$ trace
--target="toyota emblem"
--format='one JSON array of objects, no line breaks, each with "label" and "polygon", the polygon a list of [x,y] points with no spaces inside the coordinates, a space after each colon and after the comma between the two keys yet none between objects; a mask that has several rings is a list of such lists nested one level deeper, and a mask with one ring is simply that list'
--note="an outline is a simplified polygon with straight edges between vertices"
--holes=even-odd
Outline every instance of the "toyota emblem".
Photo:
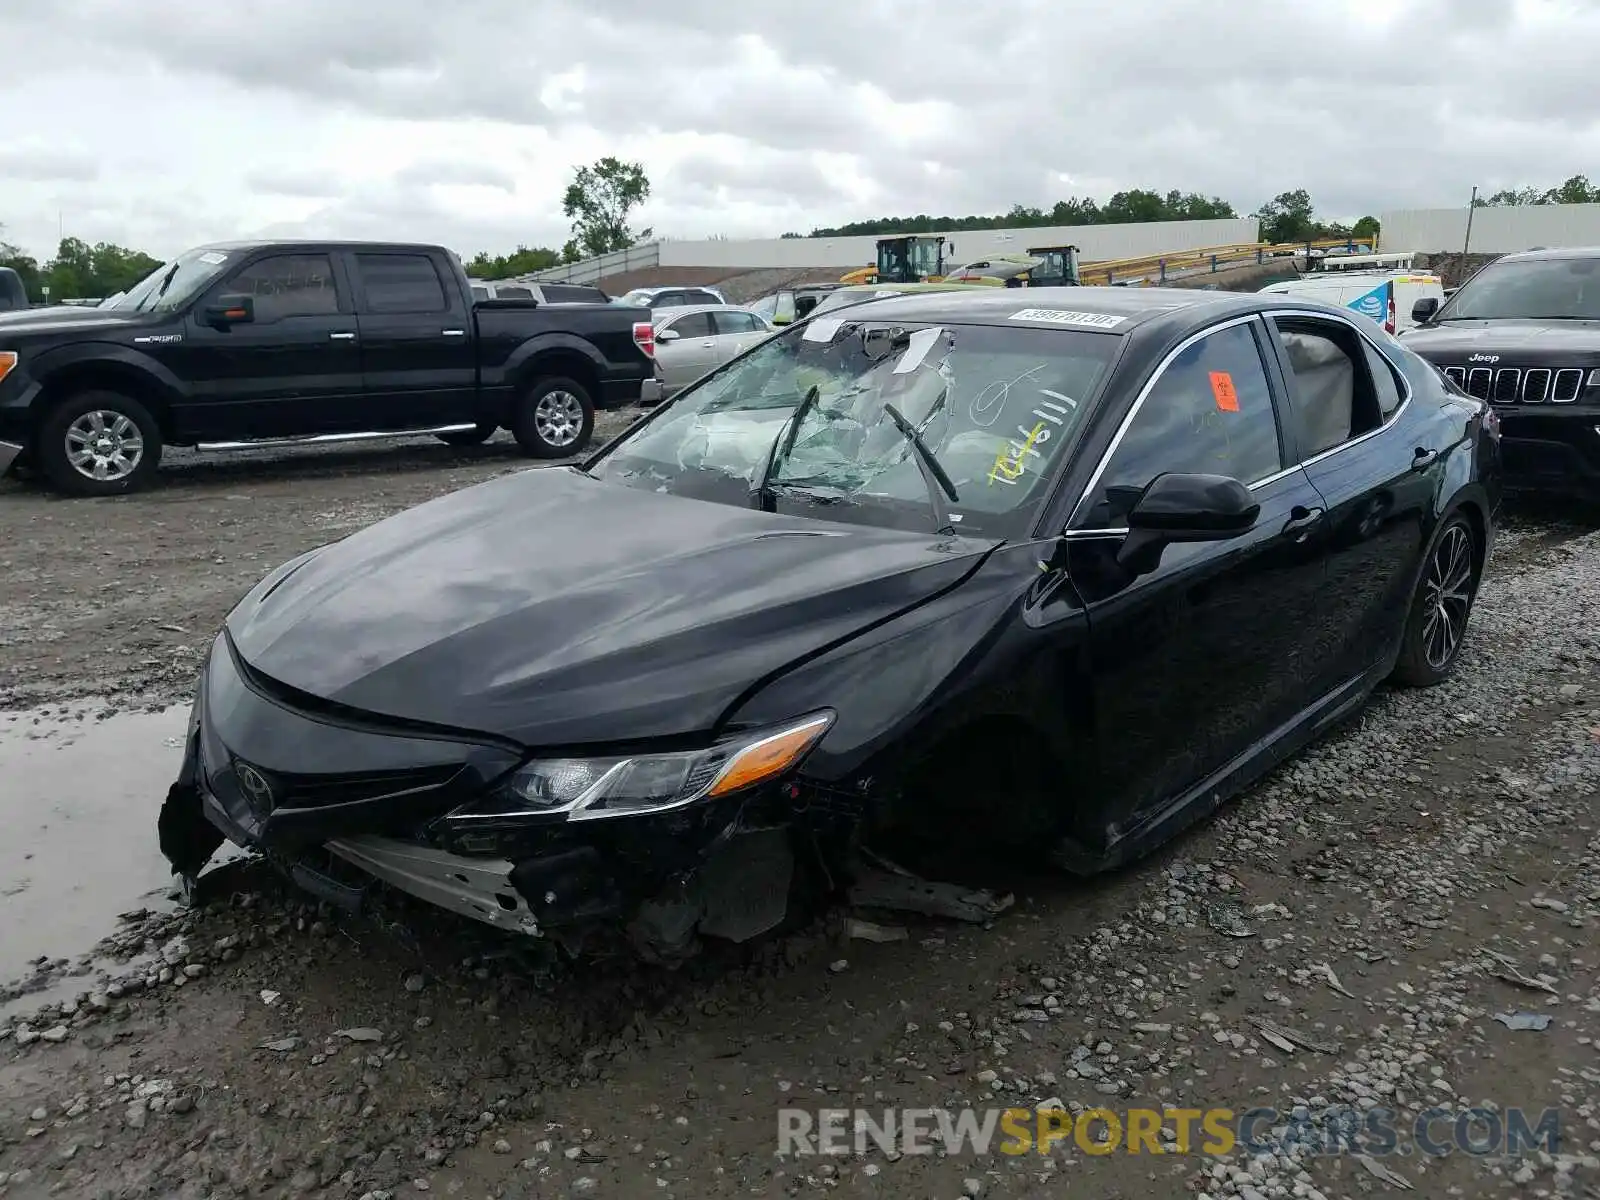
[{"label": "toyota emblem", "polygon": [[252,810],[264,814],[272,809],[273,799],[273,791],[270,783],[257,769],[241,761],[235,761],[235,775],[241,791]]}]

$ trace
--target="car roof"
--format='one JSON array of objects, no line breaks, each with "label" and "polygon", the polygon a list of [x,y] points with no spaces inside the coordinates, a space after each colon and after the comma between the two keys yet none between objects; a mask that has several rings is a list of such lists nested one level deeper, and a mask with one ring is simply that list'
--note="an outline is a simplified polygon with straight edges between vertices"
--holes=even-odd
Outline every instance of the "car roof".
[{"label": "car roof", "polygon": [[379,241],[364,239],[275,238],[247,240],[215,241],[186,248],[192,251],[252,251],[261,249],[315,247],[360,251],[369,250],[376,252],[407,252],[430,253],[445,250],[441,245],[426,243]]},{"label": "car roof", "polygon": [[1498,258],[1498,262],[1589,259],[1600,258],[1600,247],[1567,247],[1545,248],[1507,254]]},{"label": "car roof", "polygon": [[[1261,294],[1169,288],[1072,287],[1013,289],[979,286],[958,289],[907,293],[870,300],[872,320],[893,319],[960,324],[1002,324],[1029,310],[1082,313],[1123,319],[1110,332],[1123,333],[1143,323],[1182,309],[1205,310],[1207,319],[1283,306],[1283,302],[1274,298],[1260,298]],[[1053,322],[1043,317],[1038,323],[1047,326]]]},{"label": "car roof", "polygon": [[753,316],[758,316],[745,306],[741,305],[727,303],[723,304],[675,305],[652,309],[653,314],[660,314],[666,318],[673,319],[686,315],[703,312],[731,311],[746,312]]}]

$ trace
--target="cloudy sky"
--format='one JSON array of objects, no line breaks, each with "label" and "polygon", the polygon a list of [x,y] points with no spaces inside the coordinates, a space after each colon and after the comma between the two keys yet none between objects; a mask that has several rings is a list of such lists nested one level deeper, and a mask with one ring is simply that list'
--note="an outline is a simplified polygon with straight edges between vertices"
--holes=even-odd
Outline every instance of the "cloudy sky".
[{"label": "cloudy sky", "polygon": [[609,153],[644,162],[654,193],[639,221],[670,237],[763,236],[885,214],[983,212],[1138,186],[1222,194],[1244,214],[1278,191],[1305,186],[1326,217],[1462,203],[1471,186],[1551,185],[1577,172],[1600,178],[1600,0],[895,0],[752,4],[734,0],[280,0],[244,5],[187,0],[0,0],[0,113],[0,237],[48,258],[59,232],[168,254],[197,241],[259,233],[430,239],[470,253],[564,241],[560,196],[573,167]]}]

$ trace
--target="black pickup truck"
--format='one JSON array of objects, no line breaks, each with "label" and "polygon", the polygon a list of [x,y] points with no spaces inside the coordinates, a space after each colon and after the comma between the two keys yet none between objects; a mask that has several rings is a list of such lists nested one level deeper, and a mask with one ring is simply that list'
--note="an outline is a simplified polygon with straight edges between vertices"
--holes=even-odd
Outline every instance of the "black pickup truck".
[{"label": "black pickup truck", "polygon": [[133,491],[150,481],[165,445],[237,450],[262,445],[430,433],[456,446],[477,443],[506,427],[530,456],[554,459],[578,453],[591,438],[595,410],[635,403],[652,371],[653,336],[648,309],[608,304],[544,304],[527,299],[475,302],[461,262],[450,250],[434,245],[316,241],[260,241],[207,245],[183,253],[122,295],[94,309],[58,307],[0,314],[0,474],[20,460],[34,466],[60,489],[85,496]]}]

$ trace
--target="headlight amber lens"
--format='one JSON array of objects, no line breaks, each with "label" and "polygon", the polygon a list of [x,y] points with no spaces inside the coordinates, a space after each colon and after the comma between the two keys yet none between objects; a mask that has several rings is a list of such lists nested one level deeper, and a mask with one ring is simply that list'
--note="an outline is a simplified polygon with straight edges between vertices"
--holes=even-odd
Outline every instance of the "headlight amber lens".
[{"label": "headlight amber lens", "polygon": [[775,729],[756,732],[703,750],[623,757],[535,760],[520,767],[495,794],[452,813],[447,820],[456,825],[499,824],[521,817],[565,812],[574,820],[670,809],[699,800],[727,795],[774,780],[796,768],[832,724],[835,714],[824,711]]}]

